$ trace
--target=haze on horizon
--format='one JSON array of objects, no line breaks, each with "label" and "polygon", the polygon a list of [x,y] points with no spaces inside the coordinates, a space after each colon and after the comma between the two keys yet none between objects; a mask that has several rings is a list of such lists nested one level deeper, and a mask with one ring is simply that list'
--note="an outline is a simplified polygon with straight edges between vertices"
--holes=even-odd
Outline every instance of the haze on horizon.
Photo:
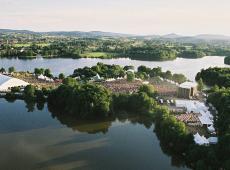
[{"label": "haze on horizon", "polygon": [[124,33],[145,35],[148,34],[162,34],[175,33],[183,35],[208,34],[217,34],[230,35],[230,0],[195,0],[191,1],[179,0],[100,0],[32,0],[0,0],[0,28],[17,29],[23,29],[37,31],[103,31]]}]

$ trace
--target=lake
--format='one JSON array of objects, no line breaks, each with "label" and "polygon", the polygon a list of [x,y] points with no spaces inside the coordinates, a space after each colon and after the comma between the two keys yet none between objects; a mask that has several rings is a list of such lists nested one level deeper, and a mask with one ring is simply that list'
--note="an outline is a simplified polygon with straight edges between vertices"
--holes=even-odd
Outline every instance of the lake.
[{"label": "lake", "polygon": [[124,66],[127,65],[132,65],[136,67],[136,68],[141,65],[144,65],[152,68],[157,66],[162,67],[163,71],[169,70],[175,73],[181,73],[185,75],[188,79],[193,80],[195,79],[195,75],[203,68],[214,67],[216,66],[221,67],[230,67],[224,64],[224,57],[214,56],[207,56],[202,58],[196,59],[192,59],[178,58],[172,61],[146,61],[132,60],[127,58],[109,59],[92,59],[88,58],[74,59],[65,59],[61,58],[53,59],[47,59],[39,58],[31,60],[9,59],[0,59],[0,67],[7,68],[13,66],[18,70],[23,71],[34,71],[34,68],[38,67],[46,68],[50,68],[54,75],[58,75],[59,73],[63,73],[66,75],[72,74],[75,68],[81,68],[86,66],[90,67],[100,62],[107,64],[116,64]]},{"label": "lake", "polygon": [[144,117],[123,115],[100,121],[79,121],[65,117],[57,117],[50,113],[46,105],[39,110],[27,105],[22,101],[18,100],[12,103],[10,103],[3,99],[0,99],[0,146],[1,154],[0,161],[1,169],[7,170],[42,169],[82,169],[115,170],[119,169],[132,170],[148,169],[171,170],[177,169],[184,170],[188,168],[180,167],[178,161],[167,155],[162,152],[158,139],[153,130],[155,126]]}]

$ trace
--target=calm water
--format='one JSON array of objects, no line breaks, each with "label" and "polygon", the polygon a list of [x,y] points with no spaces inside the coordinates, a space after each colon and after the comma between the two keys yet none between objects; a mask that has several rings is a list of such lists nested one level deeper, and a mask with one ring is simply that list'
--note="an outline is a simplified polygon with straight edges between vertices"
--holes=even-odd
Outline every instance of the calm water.
[{"label": "calm water", "polygon": [[178,58],[172,61],[143,61],[127,59],[123,58],[117,59],[84,59],[86,58],[78,59],[44,59],[40,58],[32,60],[7,59],[0,59],[0,67],[4,67],[7,68],[13,66],[18,70],[25,71],[33,71],[37,67],[50,68],[55,75],[57,75],[62,72],[67,75],[72,74],[74,69],[83,67],[87,66],[91,67],[92,66],[97,64],[95,63],[102,62],[108,64],[116,64],[125,66],[126,65],[132,65],[136,67],[143,65],[153,68],[158,66],[162,67],[164,71],[169,70],[175,73],[182,73],[186,75],[190,80],[194,80],[196,73],[200,71],[202,68],[215,67],[213,66],[224,67],[228,67],[224,63],[224,57],[212,56],[208,56],[200,59],[190,59]]},{"label": "calm water", "polygon": [[0,99],[0,148],[1,152],[0,163],[0,169],[10,170],[51,169],[91,169],[106,170],[110,169],[115,170],[119,169],[132,170],[149,169],[160,170],[183,169],[187,168],[175,166],[176,162],[162,152],[159,142],[153,130],[154,126],[143,118],[135,116],[130,117],[122,116],[108,120],[92,122],[76,121],[70,118],[60,117],[54,117],[48,110],[46,104],[43,110],[38,110],[35,108],[33,112],[28,112],[28,106],[22,101],[16,101],[13,103],[9,103],[3,99]]}]

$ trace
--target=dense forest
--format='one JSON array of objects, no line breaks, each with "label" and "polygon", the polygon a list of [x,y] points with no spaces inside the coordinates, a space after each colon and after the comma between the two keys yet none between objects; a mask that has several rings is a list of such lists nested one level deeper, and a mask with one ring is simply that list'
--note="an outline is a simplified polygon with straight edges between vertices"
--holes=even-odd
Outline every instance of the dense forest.
[{"label": "dense forest", "polygon": [[198,81],[201,77],[205,84],[212,86],[217,85],[221,87],[230,87],[230,68],[219,68],[215,67],[213,68],[209,68],[205,70],[204,69],[196,75],[196,80]]},{"label": "dense forest", "polygon": [[224,63],[230,65],[230,56],[227,56],[226,58],[225,56]]},{"label": "dense forest", "polygon": [[189,58],[198,58],[203,57],[207,55],[228,56],[230,55],[229,44],[224,44],[196,43],[189,43],[158,39],[151,39],[128,37],[117,38],[115,37],[77,37],[61,36],[29,35],[25,34],[5,35],[0,35],[1,40],[0,43],[0,57],[14,58],[17,57],[23,59],[31,59],[35,58],[40,55],[46,58],[105,58],[128,57],[132,59],[152,61],[167,60],[172,60],[178,57]]}]

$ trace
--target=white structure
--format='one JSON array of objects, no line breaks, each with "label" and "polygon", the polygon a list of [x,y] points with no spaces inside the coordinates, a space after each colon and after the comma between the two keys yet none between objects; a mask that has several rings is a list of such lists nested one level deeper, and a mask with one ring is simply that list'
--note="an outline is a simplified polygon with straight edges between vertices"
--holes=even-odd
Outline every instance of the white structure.
[{"label": "white structure", "polygon": [[41,75],[38,76],[38,79],[41,80],[42,80],[50,82],[54,82],[54,80],[41,74]]},{"label": "white structure", "polygon": [[98,81],[102,80],[102,79],[99,74],[97,74],[91,78],[91,81]]},{"label": "white structure", "polygon": [[194,140],[196,144],[201,145],[208,145],[209,144],[209,140],[203,136],[200,136],[199,132],[198,134],[197,132],[194,136]]},{"label": "white structure", "polygon": [[209,126],[207,128],[210,133],[212,133],[216,131],[213,125]]},{"label": "white structure", "polygon": [[198,117],[199,119],[203,126],[204,125],[213,125],[213,115],[209,112],[211,111],[208,111],[209,108],[203,103],[199,101],[193,100],[176,100],[175,103],[176,103],[176,107],[183,108],[185,108],[188,114],[189,113],[196,113],[200,115]]},{"label": "white structure", "polygon": [[0,90],[1,92],[5,92],[10,90],[10,88],[15,87],[24,87],[30,84],[22,80],[15,78],[14,78],[0,74]]},{"label": "white structure", "polygon": [[142,81],[142,84],[147,85],[150,83],[148,81],[144,81],[143,83]]},{"label": "white structure", "polygon": [[106,79],[106,82],[110,82],[115,81],[117,80],[113,78],[108,78],[110,79]]}]

